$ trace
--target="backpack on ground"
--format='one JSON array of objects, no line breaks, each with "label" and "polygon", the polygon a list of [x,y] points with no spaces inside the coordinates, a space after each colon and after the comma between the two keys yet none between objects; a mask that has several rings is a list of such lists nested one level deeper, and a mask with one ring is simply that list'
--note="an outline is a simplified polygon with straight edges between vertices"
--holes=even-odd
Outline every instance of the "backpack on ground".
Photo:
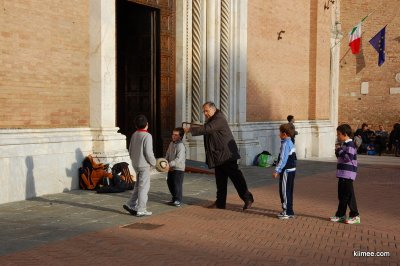
[{"label": "backpack on ground", "polygon": [[112,179],[112,174],[107,172],[106,170],[107,168],[108,167],[101,163],[96,163],[91,155],[88,155],[84,160],[82,163],[82,167],[79,168],[79,185],[81,189],[89,190],[93,190],[95,189],[102,183],[104,178],[107,179]]},{"label": "backpack on ground", "polygon": [[[113,178],[108,180],[110,180],[113,181],[109,183],[107,182],[103,182],[96,190],[97,193],[117,193],[124,192],[126,189],[126,184],[124,180],[122,180],[120,175],[113,175]],[[105,180],[103,179],[103,181],[107,181]]]},{"label": "backpack on ground", "polygon": [[126,189],[129,190],[133,189],[135,183],[133,175],[131,175],[130,171],[128,166],[129,164],[125,162],[121,162],[116,164],[112,167],[112,171],[113,175],[120,175],[121,180],[125,182],[126,184]]},{"label": "backpack on ground", "polygon": [[130,173],[128,166],[129,164],[125,162],[121,162],[116,164],[111,168],[111,170],[113,178],[109,180],[112,182],[104,183],[104,181],[100,187],[96,189],[97,193],[118,193],[133,189],[135,182],[133,181],[133,177]]},{"label": "backpack on ground", "polygon": [[274,158],[272,154],[271,153],[267,151],[263,151],[257,155],[256,156],[254,160],[253,165],[261,167],[268,167],[272,166],[274,162]]}]

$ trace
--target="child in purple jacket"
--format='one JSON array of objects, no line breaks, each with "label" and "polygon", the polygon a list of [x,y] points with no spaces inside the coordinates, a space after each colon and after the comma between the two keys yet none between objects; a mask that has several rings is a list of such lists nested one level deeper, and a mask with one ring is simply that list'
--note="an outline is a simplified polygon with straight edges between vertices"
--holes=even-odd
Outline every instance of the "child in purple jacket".
[{"label": "child in purple jacket", "polygon": [[[337,127],[337,137],[340,144],[337,145],[335,152],[337,159],[337,168],[336,175],[338,179],[338,193],[339,205],[335,215],[329,219],[333,222],[343,222],[349,224],[360,224],[360,220],[359,213],[357,208],[356,199],[353,186],[353,181],[355,180],[357,172],[357,149],[351,138],[352,134],[352,128],[347,124],[343,124]],[[349,218],[346,219],[347,206],[349,206],[350,211]]]}]

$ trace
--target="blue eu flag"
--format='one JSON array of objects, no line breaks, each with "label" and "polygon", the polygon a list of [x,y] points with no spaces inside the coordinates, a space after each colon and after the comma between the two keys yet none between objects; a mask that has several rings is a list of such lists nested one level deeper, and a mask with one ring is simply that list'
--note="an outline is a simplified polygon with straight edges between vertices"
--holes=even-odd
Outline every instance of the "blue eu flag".
[{"label": "blue eu flag", "polygon": [[381,66],[385,61],[385,30],[386,26],[383,28],[369,41],[370,43],[375,49],[379,54],[378,62],[378,66]]}]

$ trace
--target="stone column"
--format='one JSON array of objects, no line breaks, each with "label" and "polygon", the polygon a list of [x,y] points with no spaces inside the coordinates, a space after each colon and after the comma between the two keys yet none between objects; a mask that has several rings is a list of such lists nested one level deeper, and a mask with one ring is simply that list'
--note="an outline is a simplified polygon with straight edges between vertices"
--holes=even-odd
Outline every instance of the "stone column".
[{"label": "stone column", "polygon": [[219,67],[220,63],[219,56],[219,23],[220,19],[219,14],[220,13],[219,6],[219,1],[211,0],[207,0],[206,3],[206,81],[205,96],[205,100],[210,100],[214,102],[218,108],[219,104]]},{"label": "stone column", "polygon": [[[185,93],[177,94],[177,115],[182,119],[189,118],[193,122],[203,121],[203,116],[201,112],[203,100],[210,100],[215,102],[225,114],[238,144],[242,157],[241,164],[250,164],[255,148],[260,144],[246,125],[247,47],[247,0],[223,0],[219,1],[209,0],[189,0],[187,1],[177,1],[177,13],[181,14],[186,18],[177,20],[177,91],[185,89]],[[202,137],[193,137],[189,135],[185,143],[187,147],[187,158],[195,160],[204,161],[205,157]],[[185,114],[180,115],[181,109]]]},{"label": "stone column", "polygon": [[200,92],[201,86],[201,26],[201,0],[193,0],[192,3],[192,79],[191,102],[191,107],[192,111],[191,116],[191,120],[194,122],[200,122],[201,108],[200,98],[201,90]]},{"label": "stone column", "polygon": [[180,125],[184,122],[191,121],[191,106],[190,102],[191,96],[191,73],[187,71],[188,67],[191,63],[191,50],[188,50],[192,43],[188,41],[191,39],[191,32],[188,27],[192,23],[189,19],[191,16],[191,1],[185,1],[184,3],[179,2],[176,6],[176,63],[176,107],[175,125]]},{"label": "stone column", "polygon": [[230,118],[229,108],[230,86],[230,51],[229,47],[230,43],[230,30],[231,26],[230,21],[230,0],[221,0],[221,30],[220,37],[221,35],[220,46],[220,108],[227,118]]},{"label": "stone column", "polygon": [[339,87],[339,74],[340,70],[339,68],[341,40],[342,40],[343,36],[341,29],[340,16],[340,0],[336,0],[334,7],[331,12],[331,50],[330,63],[331,65],[330,82],[331,99],[330,104],[330,119],[332,123],[333,127],[337,128],[338,124]]},{"label": "stone column", "polygon": [[117,133],[118,129],[115,125],[116,107],[116,41],[115,22],[116,18],[115,9],[115,1],[105,0],[90,0],[89,4],[90,16],[89,25],[90,47],[89,61],[90,83],[90,127],[93,138],[93,153],[100,161],[111,162],[125,161],[132,165],[126,147],[126,139],[124,135]]},{"label": "stone column", "polygon": [[230,21],[231,27],[232,43],[230,46],[231,53],[230,62],[231,67],[230,72],[230,98],[231,122],[240,123],[246,123],[246,114],[247,102],[246,98],[247,88],[247,16],[248,16],[247,12],[248,0],[233,0],[230,8],[231,16]]}]

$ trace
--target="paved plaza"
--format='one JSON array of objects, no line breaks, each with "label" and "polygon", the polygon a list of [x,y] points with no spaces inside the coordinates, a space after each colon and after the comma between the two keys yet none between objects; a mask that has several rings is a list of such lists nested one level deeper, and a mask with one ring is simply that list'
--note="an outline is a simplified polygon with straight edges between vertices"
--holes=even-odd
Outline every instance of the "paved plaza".
[{"label": "paved plaza", "polygon": [[329,222],[328,217],[334,215],[338,202],[334,160],[299,160],[294,191],[294,208],[297,218],[286,220],[277,220],[276,215],[280,210],[278,182],[270,177],[274,168],[242,167],[255,201],[251,209],[243,212],[241,202],[230,182],[227,210],[205,208],[215,199],[215,183],[213,175],[186,173],[184,185],[184,206],[179,208],[165,205],[170,198],[164,174],[153,175],[149,197],[148,209],[153,212],[153,216],[138,218],[128,214],[121,208],[132,192],[112,194],[98,194],[88,191],[74,191],[40,197],[24,201],[0,205],[0,265],[221,265],[400,265],[400,246],[400,158],[385,156],[359,156],[359,174],[354,186],[361,219],[361,225],[348,225]]}]

